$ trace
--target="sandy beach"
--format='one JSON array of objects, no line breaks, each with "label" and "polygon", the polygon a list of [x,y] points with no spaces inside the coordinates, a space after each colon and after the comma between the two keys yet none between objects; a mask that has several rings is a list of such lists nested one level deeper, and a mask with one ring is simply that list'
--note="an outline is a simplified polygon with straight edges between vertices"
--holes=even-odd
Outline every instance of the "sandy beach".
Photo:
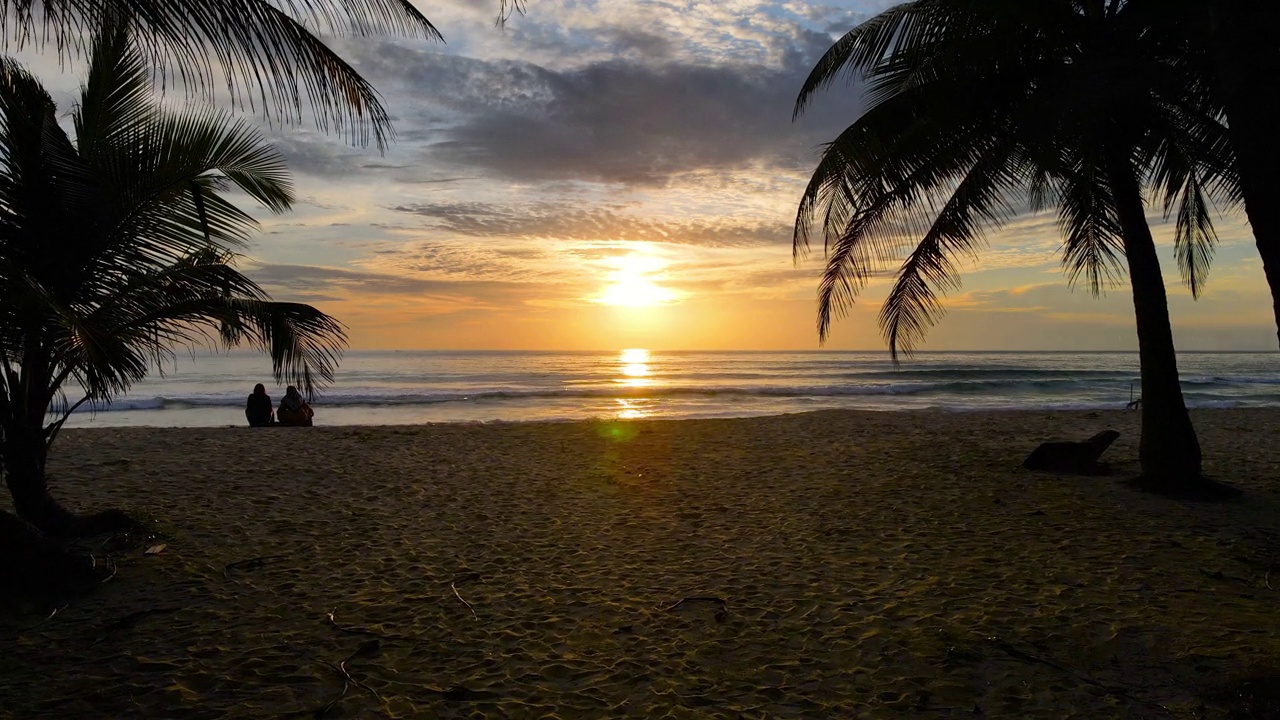
[{"label": "sandy beach", "polygon": [[[55,446],[51,467],[55,495],[83,510],[115,505],[154,519],[165,536],[163,552],[121,554],[116,578],[45,620],[32,614],[0,620],[0,717],[309,718],[341,695],[346,669],[354,683],[325,717],[522,718],[824,718],[879,717],[1095,718],[1226,717],[1232,689],[1252,677],[1280,674],[1280,559],[1280,410],[1195,411],[1208,473],[1246,491],[1244,499],[1209,506],[1134,493],[1119,481],[1136,472],[1137,414],[1116,412],[831,412],[737,420],[252,429],[111,429],[66,431]],[[1064,477],[1020,470],[1021,459],[1043,439],[1081,439],[1108,427],[1123,433],[1105,457],[1117,470],[1113,477]]]}]

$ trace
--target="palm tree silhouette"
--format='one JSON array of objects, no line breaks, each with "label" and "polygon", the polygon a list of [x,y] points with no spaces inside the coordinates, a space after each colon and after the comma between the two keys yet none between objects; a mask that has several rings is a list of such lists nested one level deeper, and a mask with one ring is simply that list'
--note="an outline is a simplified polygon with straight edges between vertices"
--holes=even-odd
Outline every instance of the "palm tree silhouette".
[{"label": "palm tree silhouette", "polygon": [[914,0],[884,12],[843,36],[821,59],[803,86],[795,108],[798,116],[815,95],[841,76],[864,76],[868,109],[825,148],[798,209],[794,240],[796,254],[806,252],[811,234],[822,234],[828,259],[819,291],[818,329],[825,340],[833,316],[842,312],[873,276],[893,271],[894,281],[878,318],[894,357],[909,352],[943,313],[938,294],[960,286],[956,256],[974,257],[984,244],[984,232],[1014,217],[1019,199],[1028,198],[1033,208],[1056,207],[1063,236],[1063,263],[1073,284],[1081,282],[1095,293],[1128,274],[1136,313],[1142,380],[1141,481],[1168,491],[1204,490],[1200,448],[1182,396],[1160,264],[1145,214],[1143,186],[1149,183],[1163,191],[1167,212],[1177,215],[1177,257],[1185,282],[1198,294],[1216,242],[1209,210],[1212,195],[1229,195],[1229,161],[1224,128],[1194,81],[1194,67],[1166,60],[1174,50],[1120,0],[1041,0],[1032,3],[967,0]]},{"label": "palm tree silhouette", "polygon": [[294,384],[311,393],[330,380],[346,339],[339,322],[306,304],[276,302],[234,267],[234,249],[246,241],[257,222],[221,195],[233,185],[276,213],[288,210],[294,194],[281,157],[252,128],[217,111],[162,112],[152,104],[149,70],[123,24],[108,25],[92,43],[90,70],[73,113],[74,143],[57,122],[55,105],[39,81],[11,60],[0,61],[0,298],[0,423],[3,470],[18,515],[46,533],[73,537],[129,524],[119,512],[77,517],[50,497],[45,476],[46,453],[70,413],[80,405],[105,403],[145,376],[151,366],[172,357],[176,347],[250,345],[269,353],[277,380]]},{"label": "palm tree silhouette", "polygon": [[1280,4],[1266,0],[1137,0],[1137,5],[1157,29],[1184,47],[1184,62],[1195,62],[1202,81],[1226,119],[1235,165],[1236,196],[1243,202],[1273,299],[1273,311],[1280,335],[1280,208],[1274,200],[1280,196],[1280,140],[1275,131],[1280,125],[1280,46]]},{"label": "palm tree silhouette", "polygon": [[[22,47],[53,48],[62,58],[84,50],[84,35],[121,18],[125,19],[163,86],[176,84],[211,101],[217,88],[228,89],[236,106],[260,111],[275,121],[297,121],[308,110],[319,128],[337,132],[357,144],[366,145],[371,138],[381,150],[392,137],[391,121],[374,88],[320,39],[319,34],[355,36],[394,35],[443,40],[437,29],[407,0],[292,0],[278,4],[265,0],[204,0],[0,0],[0,52]],[[522,10],[523,4],[510,5],[503,0],[499,18],[504,18],[511,8]]]}]

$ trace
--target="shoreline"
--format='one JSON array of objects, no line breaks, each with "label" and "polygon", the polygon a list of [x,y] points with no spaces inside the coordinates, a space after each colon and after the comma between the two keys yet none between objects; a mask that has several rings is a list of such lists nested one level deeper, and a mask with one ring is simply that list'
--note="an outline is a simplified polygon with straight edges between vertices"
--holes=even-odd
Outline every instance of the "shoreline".
[{"label": "shoreline", "polygon": [[[978,412],[1010,409],[1097,410],[1122,409],[1141,389],[1136,356],[1080,353],[931,353],[925,358],[895,366],[887,355],[843,352],[671,353],[633,349],[620,352],[515,354],[352,353],[313,404],[321,425],[401,425],[431,422],[579,420],[595,418],[763,416],[824,409],[885,410],[938,408]],[[144,378],[97,416],[84,407],[69,420],[69,426],[216,426],[244,424],[243,406],[254,382],[262,381],[276,400],[284,390],[270,379],[265,359],[246,355],[175,367],[170,375]],[[1179,366],[1185,400],[1190,407],[1280,407],[1280,379],[1270,353],[1232,353],[1184,354]]]},{"label": "shoreline", "polygon": [[[413,427],[423,425],[465,425],[550,423],[715,420],[738,420],[832,412],[981,414],[990,413],[1089,413],[1133,412],[1125,409],[1126,400],[1104,404],[1076,403],[1030,407],[1010,406],[952,406],[940,405],[913,407],[874,406],[844,407],[726,412],[716,411],[685,415],[677,411],[664,414],[660,411],[641,416],[624,416],[620,413],[595,415],[506,418],[422,419],[420,409],[436,406],[406,404],[329,406],[315,403],[317,427]],[[139,411],[127,410],[102,412],[92,419],[75,413],[65,426],[66,430],[82,430],[128,428],[169,429],[210,429],[248,427],[243,417],[243,409],[221,406],[185,407],[172,409]],[[1280,402],[1273,405],[1189,405],[1189,412],[1280,411]],[[197,418],[198,422],[183,424],[143,424],[135,421],[140,418],[150,420],[149,416],[168,414]],[[380,413],[389,413],[392,421],[373,422],[358,420],[351,422],[333,422],[334,410],[339,417],[375,417]],[[217,415],[213,421],[205,420],[209,415]],[[394,415],[398,411],[404,413],[398,418]]]},{"label": "shoreline", "polygon": [[[352,675],[379,692],[391,714],[407,717],[684,717],[842,717],[959,716],[1120,718],[1191,717],[1200,703],[1215,711],[1239,679],[1280,664],[1278,594],[1266,586],[1268,564],[1280,559],[1280,409],[1192,410],[1210,475],[1246,490],[1245,499],[1215,505],[1176,502],[1131,491],[1119,482],[1136,469],[1138,413],[1119,411],[886,412],[826,411],[737,419],[545,422],[318,427],[285,434],[246,428],[68,428],[52,448],[52,490],[71,506],[86,509],[117,505],[155,517],[168,536],[160,554],[121,556],[117,578],[37,626],[0,620],[15,649],[0,659],[0,706],[18,715],[264,717],[313,712],[337,696],[343,684],[330,668],[372,637],[340,632],[330,623],[382,635],[377,651],[351,660]],[[1085,438],[1111,426],[1122,435],[1104,457],[1116,470],[1110,477],[1074,477],[1022,471],[1017,465],[1041,440]],[[361,717],[381,712],[375,698],[353,687],[334,716]]]}]

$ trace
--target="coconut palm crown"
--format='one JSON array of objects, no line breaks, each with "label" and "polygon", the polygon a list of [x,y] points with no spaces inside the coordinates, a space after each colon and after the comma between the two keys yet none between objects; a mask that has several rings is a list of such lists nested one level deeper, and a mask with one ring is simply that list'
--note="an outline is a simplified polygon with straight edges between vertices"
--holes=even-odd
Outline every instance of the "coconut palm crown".
[{"label": "coconut palm crown", "polygon": [[143,54],[133,47],[124,23],[105,28],[92,44],[90,69],[73,114],[74,142],[58,123],[54,103],[37,79],[10,60],[0,62],[0,324],[0,456],[18,515],[48,532],[77,535],[85,526],[48,496],[44,474],[46,451],[71,411],[83,404],[107,403],[183,347],[248,345],[269,353],[277,381],[294,383],[311,394],[331,379],[346,338],[340,322],[305,304],[273,302],[265,291],[235,268],[235,251],[257,226],[253,218],[222,196],[234,186],[276,213],[288,210],[294,194],[281,158],[251,127],[214,111],[161,112],[153,103],[150,79]]},{"label": "coconut palm crown", "polygon": [[1197,295],[1203,286],[1216,241],[1210,210],[1214,199],[1225,204],[1236,201],[1233,156],[1218,114],[1168,38],[1151,32],[1122,0],[917,0],[893,7],[844,35],[819,61],[800,92],[796,113],[840,76],[864,78],[866,111],[824,149],[797,212],[793,249],[803,255],[814,232],[822,235],[828,258],[819,291],[818,326],[821,337],[871,278],[892,272],[893,280],[879,318],[892,353],[910,352],[943,312],[939,294],[959,286],[958,260],[975,257],[985,244],[984,233],[1009,221],[1027,198],[1032,208],[1056,207],[1063,236],[1063,262],[1070,278],[1096,292],[1128,275],[1134,298],[1141,357],[1144,407],[1141,458],[1146,476],[1199,478],[1200,453],[1179,386],[1165,291],[1155,246],[1145,216],[1143,185],[1154,188],[1177,223],[1175,255],[1184,280]]}]

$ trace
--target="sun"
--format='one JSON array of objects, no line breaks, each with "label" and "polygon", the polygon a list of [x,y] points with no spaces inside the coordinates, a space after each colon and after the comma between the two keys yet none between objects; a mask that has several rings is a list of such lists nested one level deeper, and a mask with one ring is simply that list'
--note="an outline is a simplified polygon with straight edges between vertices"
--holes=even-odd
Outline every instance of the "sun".
[{"label": "sun", "polygon": [[612,263],[614,267],[609,284],[593,301],[605,305],[628,307],[648,307],[660,305],[672,304],[680,299],[680,293],[658,284],[649,276],[663,269],[664,265],[661,261],[653,257],[634,253],[615,259]]},{"label": "sun", "polygon": [[677,297],[676,293],[669,289],[661,287],[649,280],[637,277],[623,277],[615,280],[596,301],[602,304],[627,307],[645,307],[668,304],[674,301]]}]

